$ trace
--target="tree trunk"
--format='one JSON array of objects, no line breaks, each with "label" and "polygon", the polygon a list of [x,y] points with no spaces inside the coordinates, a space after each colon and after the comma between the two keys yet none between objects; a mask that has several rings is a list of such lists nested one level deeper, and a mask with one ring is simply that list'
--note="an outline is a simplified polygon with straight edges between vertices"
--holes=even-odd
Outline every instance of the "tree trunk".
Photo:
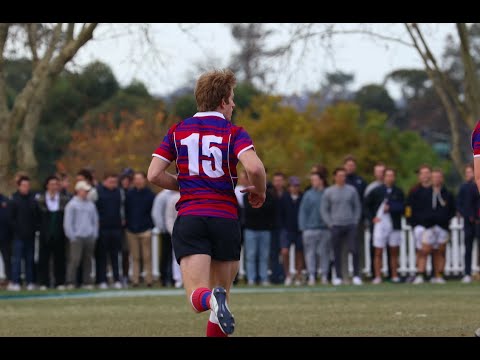
[{"label": "tree trunk", "polygon": [[0,192],[4,193],[8,192],[9,188],[9,171],[11,159],[10,144],[11,134],[8,128],[8,113],[1,113],[0,116]]},{"label": "tree trunk", "polygon": [[475,64],[470,51],[470,43],[469,36],[466,24],[462,23],[457,23],[457,29],[461,44],[460,50],[464,67],[465,79],[464,78],[465,94],[465,99],[468,106],[468,116],[464,120],[469,127],[473,129],[480,114],[480,82],[476,71]]},{"label": "tree trunk", "polygon": [[19,169],[25,171],[30,174],[36,174],[37,161],[34,150],[34,143],[35,137],[43,109],[47,99],[47,92],[53,82],[49,76],[46,79],[42,81],[34,95],[30,101],[28,111],[24,119],[20,135],[17,143],[16,154],[17,165]]}]

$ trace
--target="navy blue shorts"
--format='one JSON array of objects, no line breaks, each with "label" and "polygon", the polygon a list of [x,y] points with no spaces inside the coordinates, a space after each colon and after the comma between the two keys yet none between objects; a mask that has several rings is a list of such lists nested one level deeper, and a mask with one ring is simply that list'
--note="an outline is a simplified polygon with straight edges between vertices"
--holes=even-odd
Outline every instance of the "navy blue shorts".
[{"label": "navy blue shorts", "polygon": [[175,222],[172,235],[172,243],[177,262],[180,263],[181,258],[185,256],[197,254],[203,254],[210,255],[212,259],[223,261],[236,261],[240,260],[241,241],[241,229],[239,220],[222,218],[199,216],[178,216]]},{"label": "navy blue shorts", "polygon": [[295,250],[298,251],[303,251],[302,231],[294,232],[288,231],[284,231],[281,236],[281,240],[280,241],[282,250],[284,248],[290,248],[291,244],[295,244]]}]

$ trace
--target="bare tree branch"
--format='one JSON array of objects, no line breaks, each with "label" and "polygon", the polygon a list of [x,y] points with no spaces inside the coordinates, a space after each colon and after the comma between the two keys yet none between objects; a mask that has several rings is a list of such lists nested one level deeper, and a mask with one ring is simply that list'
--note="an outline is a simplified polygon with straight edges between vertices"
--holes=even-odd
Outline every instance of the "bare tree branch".
[{"label": "bare tree branch", "polygon": [[54,58],[50,66],[49,71],[49,75],[52,76],[58,75],[62,70],[67,62],[71,60],[80,48],[88,41],[93,38],[93,32],[99,23],[91,23],[88,25],[84,24],[82,27],[82,30],[75,40],[74,38],[69,42],[65,44],[56,58]]},{"label": "bare tree branch", "polygon": [[34,65],[35,66],[38,61],[37,42],[37,23],[30,23],[26,25],[26,30],[28,38],[28,42],[32,55],[32,61]]},{"label": "bare tree branch", "polygon": [[[447,117],[450,127],[452,138],[452,147],[451,156],[455,165],[458,170],[462,169],[463,165],[460,149],[460,133],[457,116],[454,105],[452,104],[452,100],[459,102],[456,96],[451,96],[447,93],[448,89],[444,85],[441,79],[442,74],[437,67],[434,69],[430,66],[430,61],[435,68],[436,64],[435,59],[430,51],[423,38],[419,36],[426,49],[425,53],[418,42],[416,37],[413,32],[414,28],[418,35],[419,27],[412,24],[412,29],[411,29],[409,24],[406,23],[405,26],[413,42],[414,46],[421,56],[425,66],[427,74],[432,81],[435,89],[447,113]],[[462,110],[457,107],[457,110]]]},{"label": "bare tree branch", "polygon": [[70,42],[73,38],[74,37],[74,33],[75,23],[69,23],[68,26],[67,30],[66,43]]},{"label": "bare tree branch", "polygon": [[58,23],[55,28],[53,34],[51,38],[46,52],[45,53],[44,57],[42,58],[42,62],[47,62],[47,63],[51,60],[59,41],[61,37],[63,23]]},{"label": "bare tree branch", "polygon": [[468,34],[468,31],[464,23],[457,23],[457,30],[459,35],[461,46],[460,50],[464,66],[465,76],[464,75],[465,93],[465,97],[469,112],[470,115],[467,122],[471,128],[473,127],[476,119],[480,116],[480,85],[476,71],[475,65],[470,50],[470,46]]},{"label": "bare tree branch", "polygon": [[[431,51],[419,27],[415,22],[410,26],[416,31],[417,35],[422,43],[425,53],[421,50],[419,50],[423,58],[425,55],[424,61],[426,61],[426,66],[429,66],[429,60],[433,66],[433,70],[434,74],[438,76],[441,84],[455,104],[455,106],[460,113],[461,116],[464,121],[467,121],[468,116],[468,112],[464,105],[460,101],[458,92],[454,88],[450,80],[446,76],[444,72],[439,67],[435,57]],[[420,49],[419,47],[416,49]]]},{"label": "bare tree branch", "polygon": [[[327,26],[327,30],[312,32],[313,31],[306,31],[306,32],[301,29],[297,29],[296,33],[292,36],[289,42],[286,46],[287,47],[300,40],[307,40],[313,37],[331,37],[334,35],[342,35],[355,34],[366,35],[383,40],[395,42],[409,47],[413,47],[413,44],[404,40],[400,38],[390,36],[382,34],[369,30],[361,29],[345,30],[341,30],[335,29],[333,25],[331,26]],[[312,26],[308,26],[309,30],[313,27]],[[303,28],[305,25],[302,25]]]}]

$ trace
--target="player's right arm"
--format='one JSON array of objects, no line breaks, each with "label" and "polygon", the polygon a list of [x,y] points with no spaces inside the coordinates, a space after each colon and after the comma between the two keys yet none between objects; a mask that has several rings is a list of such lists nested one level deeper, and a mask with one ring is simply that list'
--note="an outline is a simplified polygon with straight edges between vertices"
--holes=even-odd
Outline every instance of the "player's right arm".
[{"label": "player's right arm", "polygon": [[165,189],[175,190],[179,190],[177,176],[167,172],[166,170],[170,164],[164,160],[160,158],[156,157],[152,157],[151,163],[149,167],[147,177],[150,182],[156,185]]},{"label": "player's right arm", "polygon": [[156,185],[165,189],[175,190],[179,190],[179,187],[176,175],[166,172],[166,170],[172,162],[176,160],[177,155],[174,140],[174,133],[177,125],[173,125],[169,130],[162,142],[152,155],[152,160],[148,170],[147,177],[148,181]]},{"label": "player's right arm", "polygon": [[239,159],[244,167],[251,185],[241,191],[250,193],[248,197],[249,202],[252,207],[257,208],[261,207],[265,201],[266,195],[266,174],[264,166],[262,162],[259,158],[256,153],[253,149],[249,149],[240,153]]}]

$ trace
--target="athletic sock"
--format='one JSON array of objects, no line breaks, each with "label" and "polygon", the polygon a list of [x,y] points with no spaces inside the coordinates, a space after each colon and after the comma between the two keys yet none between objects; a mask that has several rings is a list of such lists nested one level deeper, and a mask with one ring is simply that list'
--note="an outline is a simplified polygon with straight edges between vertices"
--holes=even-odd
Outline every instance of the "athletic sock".
[{"label": "athletic sock", "polygon": [[211,311],[209,320],[208,320],[206,332],[206,336],[209,337],[228,337],[228,335],[224,333],[221,329],[215,314]]},{"label": "athletic sock", "polygon": [[207,288],[196,288],[192,293],[190,299],[192,305],[195,311],[200,312],[202,312],[210,309],[210,304],[211,290]]}]

